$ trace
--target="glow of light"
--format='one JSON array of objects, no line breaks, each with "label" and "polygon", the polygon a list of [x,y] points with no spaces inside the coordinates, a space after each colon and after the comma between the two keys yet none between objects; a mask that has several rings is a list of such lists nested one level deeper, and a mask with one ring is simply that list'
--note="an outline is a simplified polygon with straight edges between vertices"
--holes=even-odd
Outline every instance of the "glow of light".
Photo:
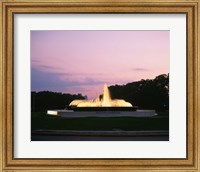
[{"label": "glow of light", "polygon": [[70,103],[69,106],[84,107],[132,107],[132,104],[122,99],[111,99],[109,90],[106,84],[104,86],[103,98],[101,99],[100,100],[99,96],[96,98],[92,100],[75,100]]}]

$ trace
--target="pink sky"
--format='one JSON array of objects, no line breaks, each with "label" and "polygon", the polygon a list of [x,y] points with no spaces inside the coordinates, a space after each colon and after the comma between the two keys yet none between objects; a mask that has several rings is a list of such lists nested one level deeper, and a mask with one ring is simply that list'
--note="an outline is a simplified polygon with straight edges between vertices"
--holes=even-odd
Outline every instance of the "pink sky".
[{"label": "pink sky", "polygon": [[71,93],[75,94],[80,93],[86,95],[90,98],[95,98],[96,94],[102,94],[104,82],[108,84],[108,86],[117,84],[119,85],[143,79],[152,79],[161,74],[165,74],[169,73],[169,31],[31,31],[31,67],[32,71],[31,78],[32,91],[42,91],[46,90],[67,93]]}]

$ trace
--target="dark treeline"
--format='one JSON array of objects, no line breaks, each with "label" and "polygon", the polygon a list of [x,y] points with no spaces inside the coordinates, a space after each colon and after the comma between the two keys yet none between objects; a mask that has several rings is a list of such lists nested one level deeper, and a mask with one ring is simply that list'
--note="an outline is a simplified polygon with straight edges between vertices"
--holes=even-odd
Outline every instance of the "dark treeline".
[{"label": "dark treeline", "polygon": [[109,89],[111,93],[111,97],[114,99],[123,99],[129,102],[134,106],[138,106],[141,109],[155,109],[161,111],[170,109],[169,108],[169,73],[168,75],[164,74],[162,74],[151,80],[150,79],[142,80],[135,82],[129,83],[125,85],[119,86],[121,85],[110,86]]},{"label": "dark treeline", "polygon": [[31,92],[31,111],[34,112],[45,111],[48,109],[63,109],[72,101],[76,99],[85,99],[85,97],[80,94],[74,95],[70,94],[66,94],[54,92],[47,91],[43,91],[41,92]]},{"label": "dark treeline", "polygon": [[[142,80],[126,84],[127,85],[120,85],[110,86],[109,89],[111,93],[111,97],[114,99],[123,99],[129,102],[134,106],[138,106],[139,109],[153,109],[161,111],[164,111],[169,109],[169,73],[168,75],[164,74],[162,74],[151,80],[150,79]],[[47,91],[43,91],[41,92],[31,92],[31,111],[35,112],[40,111],[45,111],[48,109],[63,109],[68,106],[72,100],[77,99],[84,99],[87,97],[80,94],[75,95],[59,93]]]}]

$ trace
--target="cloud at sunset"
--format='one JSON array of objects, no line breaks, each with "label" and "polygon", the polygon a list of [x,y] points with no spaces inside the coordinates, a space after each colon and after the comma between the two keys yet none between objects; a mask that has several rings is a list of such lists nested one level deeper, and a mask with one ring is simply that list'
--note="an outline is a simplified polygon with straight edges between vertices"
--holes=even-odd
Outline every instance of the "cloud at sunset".
[{"label": "cloud at sunset", "polygon": [[107,83],[108,85],[123,84],[143,79],[151,79],[160,74],[169,73],[169,31],[31,31],[31,91],[43,91],[45,90],[75,94],[79,93],[86,95],[90,98],[94,98],[97,94],[101,94],[103,89],[103,84]]}]

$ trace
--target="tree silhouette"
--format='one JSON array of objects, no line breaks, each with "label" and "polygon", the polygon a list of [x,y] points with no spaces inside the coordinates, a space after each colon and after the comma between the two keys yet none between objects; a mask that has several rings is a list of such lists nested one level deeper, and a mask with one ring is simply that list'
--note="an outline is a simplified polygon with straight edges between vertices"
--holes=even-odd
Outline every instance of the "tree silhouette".
[{"label": "tree silhouette", "polygon": [[149,79],[144,80],[143,78],[142,80],[135,82],[129,83],[125,85],[119,86],[120,85],[110,86],[109,88],[111,95],[113,99],[123,99],[129,102],[135,106],[137,106],[142,109],[149,109],[164,110],[168,110],[169,106],[169,73],[168,75],[164,74],[162,74],[151,80]]},{"label": "tree silhouette", "polygon": [[[110,86],[109,88],[111,95],[112,99],[123,99],[126,101],[130,102],[133,106],[137,106],[141,109],[153,109],[161,111],[168,110],[169,108],[169,74],[163,74],[158,76],[153,79],[145,79],[147,80],[142,79],[142,80],[130,83],[128,83],[125,85],[118,85]],[[76,95],[59,93],[47,91],[44,91],[40,92],[31,92],[31,111],[35,112],[36,111],[45,111],[48,109],[63,109],[67,107],[71,102],[72,101],[76,99],[87,99],[87,96],[83,96],[82,94],[78,94]],[[100,95],[100,98],[102,98],[102,95]]]},{"label": "tree silhouette", "polygon": [[40,92],[31,92],[31,111],[46,111],[48,109],[62,109],[66,108],[67,104],[68,106],[70,102],[76,99],[85,99],[85,97],[80,94],[76,95],[66,94],[53,92],[47,91],[44,91]]}]

